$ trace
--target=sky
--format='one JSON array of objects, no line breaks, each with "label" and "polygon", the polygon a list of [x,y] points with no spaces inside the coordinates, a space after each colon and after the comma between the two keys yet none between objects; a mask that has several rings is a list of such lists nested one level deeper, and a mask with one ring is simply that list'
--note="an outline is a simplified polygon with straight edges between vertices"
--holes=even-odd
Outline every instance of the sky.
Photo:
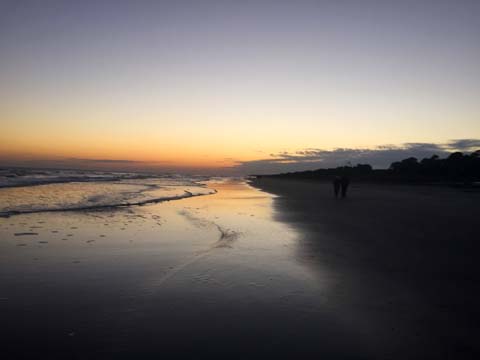
[{"label": "sky", "polygon": [[[17,165],[141,169],[200,172],[230,170],[244,172],[340,165],[355,161],[374,162],[377,167],[388,166],[391,156],[414,155],[476,149],[480,133],[480,0],[412,0],[252,1],[207,0],[181,1],[12,1],[0,0],[0,165]],[[471,144],[468,148],[453,145]]]}]

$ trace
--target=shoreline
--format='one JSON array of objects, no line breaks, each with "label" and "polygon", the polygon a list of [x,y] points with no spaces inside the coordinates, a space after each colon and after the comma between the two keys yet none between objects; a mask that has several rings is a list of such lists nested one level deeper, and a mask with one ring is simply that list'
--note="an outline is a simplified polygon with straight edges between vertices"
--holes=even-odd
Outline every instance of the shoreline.
[{"label": "shoreline", "polygon": [[330,183],[309,182],[283,179],[261,178],[249,182],[252,186],[277,196],[273,201],[277,219],[288,224],[302,233],[298,256],[306,263],[317,268],[320,275],[327,268],[334,276],[337,284],[332,293],[335,311],[356,320],[355,326],[359,327],[378,356],[392,358],[469,358],[480,353],[476,340],[476,325],[479,320],[477,303],[480,299],[480,265],[477,265],[476,254],[480,248],[475,239],[478,235],[474,228],[480,197],[478,193],[469,193],[443,187],[379,186],[374,184],[352,183],[347,199],[334,199]]},{"label": "shoreline", "polygon": [[0,218],[5,218],[7,219],[14,216],[34,214],[61,212],[74,212],[95,211],[112,210],[124,208],[149,205],[172,201],[181,200],[195,197],[213,195],[217,193],[217,190],[213,188],[209,188],[213,192],[202,194],[194,194],[190,191],[184,190],[185,194],[176,196],[159,198],[130,203],[124,203],[100,205],[82,206],[80,207],[64,208],[40,209],[32,210],[0,212]]}]

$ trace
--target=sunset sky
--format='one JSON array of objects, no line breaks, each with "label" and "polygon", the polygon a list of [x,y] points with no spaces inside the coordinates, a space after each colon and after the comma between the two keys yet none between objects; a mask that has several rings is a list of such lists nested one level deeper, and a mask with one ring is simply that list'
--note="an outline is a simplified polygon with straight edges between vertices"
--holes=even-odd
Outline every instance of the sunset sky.
[{"label": "sunset sky", "polygon": [[117,166],[180,169],[218,168],[252,164],[287,154],[302,154],[305,149],[335,153],[337,148],[372,149],[386,145],[409,149],[434,145],[444,150],[454,149],[453,141],[480,139],[480,1],[407,0],[271,1],[120,1],[0,1],[0,165],[51,164],[60,161],[65,165],[112,164]]}]

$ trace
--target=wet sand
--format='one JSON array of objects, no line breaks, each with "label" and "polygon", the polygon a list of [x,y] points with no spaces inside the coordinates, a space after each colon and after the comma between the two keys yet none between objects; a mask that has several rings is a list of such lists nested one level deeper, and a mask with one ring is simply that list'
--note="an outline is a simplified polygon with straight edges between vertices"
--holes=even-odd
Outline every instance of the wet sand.
[{"label": "wet sand", "polygon": [[[31,358],[66,359],[175,358],[264,358],[268,355],[279,357],[316,353],[342,355],[359,346],[350,330],[338,323],[325,308],[330,278],[327,271],[320,276],[310,266],[297,259],[299,232],[274,218],[272,196],[237,181],[210,184],[217,194],[111,211],[56,212],[20,215],[0,219],[0,274],[1,354],[4,359]],[[352,344],[349,349],[341,348],[347,342]]]},{"label": "wet sand", "polygon": [[362,185],[352,187],[351,198],[341,201],[332,200],[328,185],[261,180],[254,185],[281,196],[270,195],[239,181],[211,183],[217,194],[155,204],[110,210],[29,214],[0,219],[0,276],[1,356],[6,359],[31,358],[66,359],[196,358],[263,359],[267,358],[386,359],[415,359],[472,358],[476,350],[478,283],[474,224],[479,195],[423,188],[378,189]]},{"label": "wet sand", "polygon": [[328,312],[343,326],[351,330],[363,347],[357,355],[347,354],[348,358],[403,359],[474,359],[480,357],[480,346],[478,342],[480,319],[478,308],[480,297],[480,279],[478,217],[480,194],[456,189],[419,186],[392,186],[353,184],[347,199],[334,199],[332,184],[313,182],[263,178],[253,181],[253,185],[278,196],[275,200],[276,218],[298,230],[302,235],[298,242],[298,258],[319,274],[328,272],[333,279],[328,291]]}]

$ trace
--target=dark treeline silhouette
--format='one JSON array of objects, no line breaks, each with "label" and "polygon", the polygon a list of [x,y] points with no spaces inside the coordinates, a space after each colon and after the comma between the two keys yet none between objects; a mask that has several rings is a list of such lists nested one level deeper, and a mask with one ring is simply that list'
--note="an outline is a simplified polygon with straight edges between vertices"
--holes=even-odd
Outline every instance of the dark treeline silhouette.
[{"label": "dark treeline silhouette", "polygon": [[350,177],[358,181],[399,182],[422,183],[455,183],[472,184],[480,181],[480,149],[470,154],[464,154],[460,152],[451,153],[447,158],[440,159],[436,154],[429,158],[425,158],[420,161],[416,158],[412,157],[399,161],[393,162],[388,169],[373,169],[371,165],[367,164],[360,164],[353,166],[343,166],[335,168],[329,168],[298,172],[294,172],[262,176],[285,178],[326,180],[330,181],[332,177],[341,175]]}]

